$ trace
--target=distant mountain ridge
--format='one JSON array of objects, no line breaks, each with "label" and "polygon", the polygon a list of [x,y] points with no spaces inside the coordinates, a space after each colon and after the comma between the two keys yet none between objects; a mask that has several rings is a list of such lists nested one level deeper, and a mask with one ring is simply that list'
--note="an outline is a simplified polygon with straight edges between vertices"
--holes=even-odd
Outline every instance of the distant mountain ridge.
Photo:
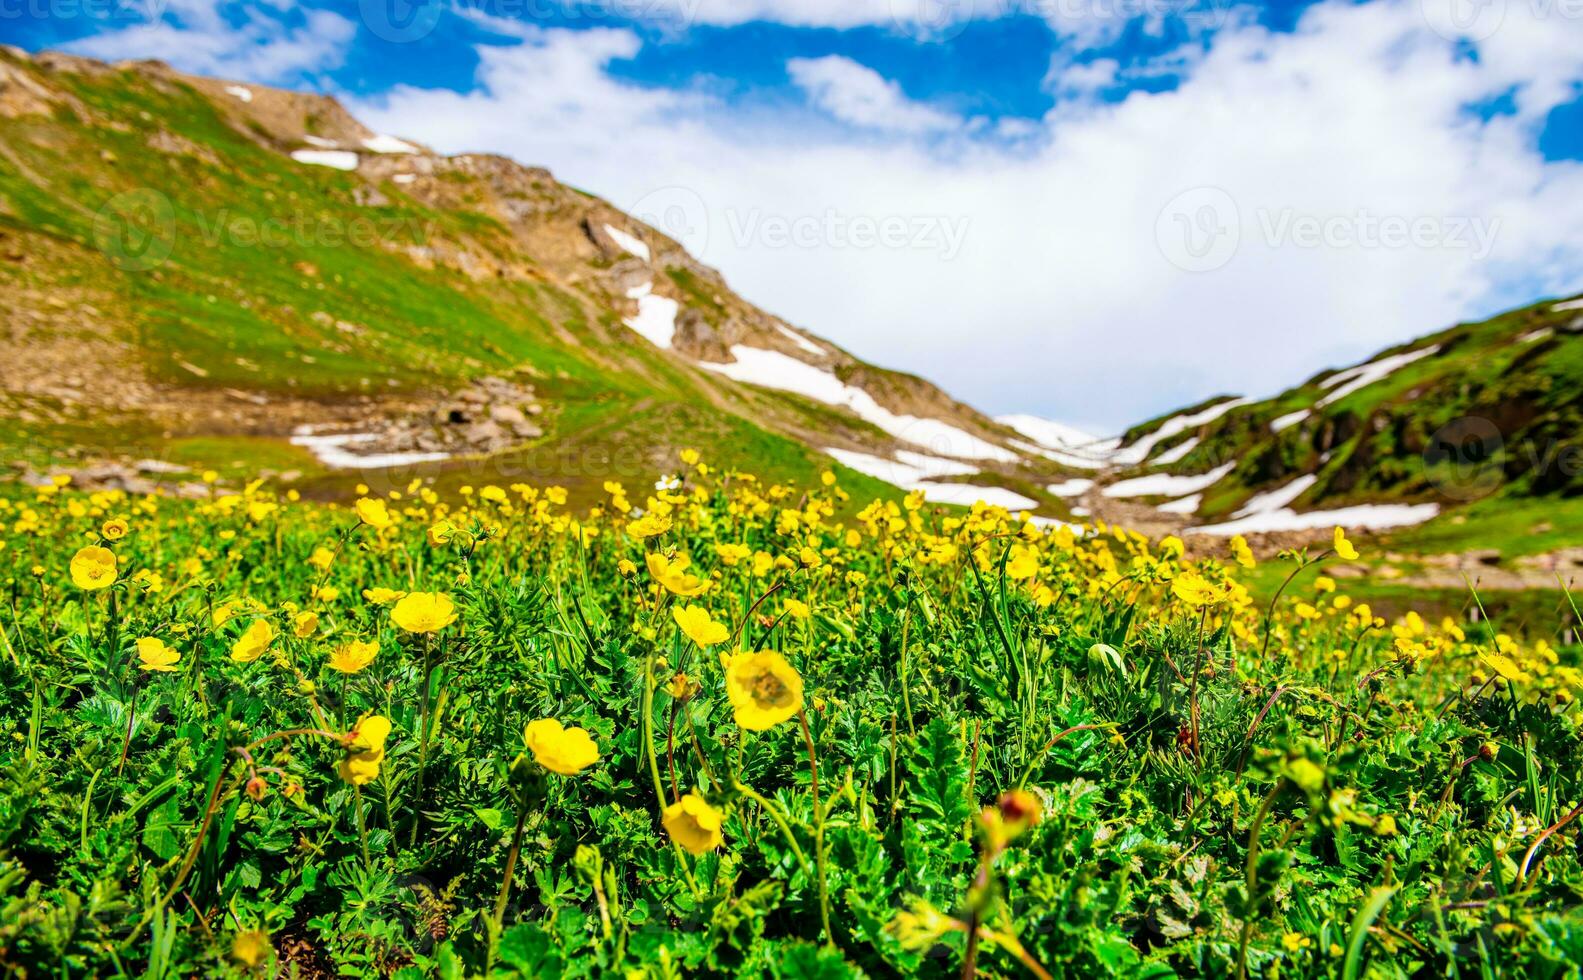
[{"label": "distant mountain ridge", "polygon": [[[917,488],[946,503],[983,498],[1060,517],[1066,504],[1042,488],[1066,468],[1024,445],[1020,434],[914,376],[877,367],[750,304],[670,237],[539,169],[491,154],[440,155],[400,137],[369,131],[332,98],[182,74],[159,62],[115,63],[7,48],[0,55],[0,242],[0,305],[12,325],[0,377],[6,403],[22,421],[14,450],[41,468],[65,458],[171,456],[177,464],[258,453],[310,486],[336,467],[424,467],[460,481],[491,472],[597,492],[604,479],[647,475],[675,465],[676,450],[687,445],[772,475],[842,464],[864,489]],[[460,403],[462,398],[505,398],[504,404]]]},{"label": "distant mountain ridge", "polygon": [[1583,494],[1583,298],[1539,302],[1480,322],[1461,324],[1382,351],[1357,365],[1325,370],[1271,398],[1255,400],[1223,395],[1135,426],[1113,441],[1087,440],[1046,421],[1017,415],[1000,418],[1075,467],[1087,463],[1097,478],[1077,494],[1091,507],[1120,504],[1150,507],[1161,525],[1213,534],[1307,531],[1335,524],[1381,529],[1413,526],[1473,502],[1491,499],[1568,501]]}]

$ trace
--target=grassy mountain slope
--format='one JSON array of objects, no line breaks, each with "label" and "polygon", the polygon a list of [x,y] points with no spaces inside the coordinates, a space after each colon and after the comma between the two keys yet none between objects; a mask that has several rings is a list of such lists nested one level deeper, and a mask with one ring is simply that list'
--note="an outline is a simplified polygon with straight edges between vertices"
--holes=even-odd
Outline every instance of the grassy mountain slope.
[{"label": "grassy mountain slope", "polygon": [[[1431,546],[1469,545],[1483,529],[1504,543],[1532,534],[1548,540],[1547,518],[1560,517],[1583,492],[1583,304],[1549,300],[1475,323],[1461,324],[1384,351],[1357,366],[1325,371],[1272,398],[1238,405],[1200,426],[1187,426],[1155,442],[1144,461],[1114,475],[1119,479],[1148,474],[1202,474],[1231,463],[1230,472],[1204,490],[1188,524],[1209,524],[1236,516],[1260,493],[1303,487],[1288,503],[1298,512],[1382,503],[1434,503],[1443,513],[1434,524],[1399,536]],[[1225,401],[1217,399],[1132,428],[1123,438],[1123,447],[1136,445],[1173,419]]]},{"label": "grassy mountain slope", "polygon": [[[488,478],[556,482],[593,493],[606,478],[634,478],[674,464],[676,448],[692,446],[773,477],[832,464],[819,450],[836,448],[889,460],[898,449],[942,452],[908,433],[910,420],[940,423],[986,449],[965,478],[978,484],[1040,488],[1061,467],[1007,448],[1017,435],[921,379],[868,364],[753,307],[668,237],[538,169],[489,155],[442,156],[367,131],[332,99],[187,76],[153,62],[108,65],[74,57],[0,50],[0,311],[8,326],[0,387],[16,426],[0,437],[0,452],[39,468],[71,460],[160,458],[177,464],[294,471],[306,488],[369,475],[330,472],[284,437],[303,424],[352,432],[373,418],[421,412],[480,376],[502,377],[533,388],[543,435],[491,452],[432,464],[442,483]],[[748,354],[792,359],[846,393],[839,398],[766,388],[721,376]],[[667,350],[624,323],[652,313],[637,295],[645,287],[676,310]],[[849,486],[880,495],[896,489],[853,472]],[[1064,505],[1037,488],[1029,497],[1056,514]],[[840,402],[853,393],[875,407],[861,415]]]}]

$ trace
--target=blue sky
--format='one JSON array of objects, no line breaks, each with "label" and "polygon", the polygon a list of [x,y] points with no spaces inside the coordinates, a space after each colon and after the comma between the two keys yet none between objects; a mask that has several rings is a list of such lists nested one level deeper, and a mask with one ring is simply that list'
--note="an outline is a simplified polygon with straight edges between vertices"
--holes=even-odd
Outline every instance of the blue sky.
[{"label": "blue sky", "polygon": [[[682,214],[681,237],[751,300],[878,363],[919,372],[989,412],[1033,412],[1106,431],[1221,391],[1262,394],[1447,323],[1583,286],[1583,8],[1524,0],[1390,0],[1232,4],[1217,0],[605,0],[584,6],[551,0],[370,0],[292,5],[281,0],[0,0],[0,39],[31,49],[56,47],[107,58],[158,57],[189,71],[335,94],[373,126],[451,152],[490,150],[540,165],[646,219]],[[856,232],[884,224],[898,233],[876,246]]]}]

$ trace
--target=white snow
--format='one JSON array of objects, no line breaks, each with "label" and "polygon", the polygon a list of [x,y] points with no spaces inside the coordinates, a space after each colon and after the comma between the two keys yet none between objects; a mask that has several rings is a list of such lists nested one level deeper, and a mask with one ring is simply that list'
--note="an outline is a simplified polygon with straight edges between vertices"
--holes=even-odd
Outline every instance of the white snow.
[{"label": "white snow", "polygon": [[1014,511],[1032,509],[1038,506],[1037,502],[1007,489],[999,487],[976,486],[970,484],[921,482],[912,488],[924,491],[925,499],[931,502],[967,506],[980,502]]},{"label": "white snow", "polygon": [[1238,510],[1231,516],[1238,518],[1270,513],[1286,508],[1317,481],[1316,476],[1309,474],[1297,478],[1282,487],[1253,496]]},{"label": "white snow", "polygon": [[1151,466],[1163,466],[1173,464],[1186,457],[1200,442],[1199,437],[1193,436],[1157,457],[1151,462]]},{"label": "white snow", "polygon": [[1083,469],[1102,469],[1106,464],[1104,460],[1046,448],[1024,442],[1017,441],[1010,443],[1023,452],[1041,456],[1072,468]]},{"label": "white snow", "polygon": [[859,416],[901,440],[925,447],[935,454],[966,459],[987,459],[1008,462],[1017,460],[1015,454],[940,420],[893,413],[877,403],[865,390],[844,383],[833,374],[780,352],[734,344],[730,350],[735,360],[729,363],[699,362],[699,366],[741,382],[798,393],[825,403],[847,407]]},{"label": "white snow", "polygon": [[1187,429],[1207,424],[1234,409],[1248,403],[1248,399],[1238,397],[1221,402],[1195,413],[1175,416],[1168,419],[1153,431],[1129,446],[1118,448],[1111,455],[1111,462],[1119,466],[1134,466],[1148,458],[1155,445]]},{"label": "white snow", "polygon": [[630,234],[609,224],[604,224],[604,229],[622,249],[646,262],[650,261],[651,253],[647,244]]},{"label": "white snow", "polygon": [[437,461],[448,458],[450,454],[443,452],[424,452],[390,453],[360,455],[349,451],[344,447],[373,441],[377,436],[367,433],[348,433],[325,435],[316,435],[300,432],[290,437],[291,444],[305,447],[321,462],[329,467],[349,469],[374,469]]},{"label": "white snow", "polygon": [[1575,310],[1583,310],[1583,297],[1555,304],[1551,308],[1551,312],[1565,312]]},{"label": "white snow", "polygon": [[1522,335],[1518,339],[1518,343],[1526,343],[1547,338],[1554,333],[1553,329],[1548,327],[1542,327],[1528,332]]},{"label": "white snow", "polygon": [[419,152],[419,148],[415,145],[390,135],[380,134],[373,137],[362,139],[362,145],[371,152],[382,154],[413,154]]},{"label": "white snow", "polygon": [[396,174],[392,178],[395,183],[405,185],[413,183],[416,178],[416,174],[406,173]]},{"label": "white snow", "polygon": [[300,163],[330,167],[345,171],[356,170],[359,158],[355,152],[335,150],[295,150],[291,155],[293,159]]},{"label": "white snow", "polygon": [[810,341],[800,334],[783,325],[777,325],[780,332],[806,352],[821,356],[827,355],[828,351]]},{"label": "white snow", "polygon": [[1278,432],[1297,424],[1309,417],[1311,413],[1309,409],[1303,409],[1278,417],[1271,421],[1270,426],[1273,431]]},{"label": "white snow", "polygon": [[323,149],[334,149],[340,145],[335,141],[312,135],[304,135],[303,140],[310,145]]},{"label": "white snow", "polygon": [[1016,430],[1031,441],[1033,445],[1017,444],[1019,448],[1074,468],[1085,469],[1098,469],[1103,467],[1120,441],[1115,439],[1101,440],[1090,434],[1064,423],[1025,414],[1010,414],[996,417],[996,421]]},{"label": "white snow", "polygon": [[675,319],[679,310],[679,303],[675,300],[654,294],[651,281],[628,290],[627,296],[637,300],[639,309],[636,316],[624,319],[623,323],[658,347],[665,349],[671,349],[675,330]]},{"label": "white snow", "polygon": [[1321,387],[1335,389],[1316,403],[1316,407],[1324,407],[1341,399],[1360,389],[1383,379],[1402,367],[1438,352],[1440,345],[1431,345],[1424,348],[1387,357],[1337,372],[1320,383]]},{"label": "white snow", "polygon": [[904,450],[898,451],[896,461],[869,454],[827,447],[824,451],[847,467],[907,490],[922,490],[927,501],[968,506],[978,501],[1015,510],[1036,508],[1037,502],[1003,488],[979,486],[968,484],[934,482],[932,478],[972,474],[977,468],[958,462]]},{"label": "white snow", "polygon": [[1064,498],[1081,496],[1090,490],[1094,486],[1095,480],[1079,478],[1072,478],[1060,483],[1052,484],[1046,487],[1047,492],[1055,496]]},{"label": "white snow", "polygon": [[996,421],[1015,429],[1034,442],[1047,448],[1062,449],[1072,449],[1092,445],[1100,441],[1097,437],[1064,423],[1025,414],[1011,414],[996,417]]},{"label": "white snow", "polygon": [[903,450],[896,453],[897,459],[892,460],[869,454],[827,447],[824,451],[848,467],[896,486],[909,489],[922,482],[940,477],[966,475],[977,472],[977,468],[967,464]]},{"label": "white snow", "polygon": [[1190,528],[1190,532],[1218,536],[1279,531],[1309,530],[1335,526],[1354,528],[1377,529],[1419,524],[1432,518],[1439,512],[1438,504],[1368,504],[1330,510],[1298,513],[1286,508],[1255,514],[1220,524]]},{"label": "white snow", "polygon": [[1168,513],[1187,515],[1193,514],[1198,511],[1202,498],[1202,493],[1196,493],[1158,505],[1157,510]]},{"label": "white snow", "polygon": [[1103,488],[1101,492],[1106,496],[1114,498],[1149,496],[1178,496],[1203,491],[1217,482],[1235,468],[1235,462],[1229,462],[1202,474],[1182,476],[1165,474],[1155,474],[1117,482]]},{"label": "white snow", "polygon": [[239,100],[245,103],[250,103],[253,99],[253,92],[249,89],[243,86],[237,85],[229,85],[225,87],[225,91]]}]

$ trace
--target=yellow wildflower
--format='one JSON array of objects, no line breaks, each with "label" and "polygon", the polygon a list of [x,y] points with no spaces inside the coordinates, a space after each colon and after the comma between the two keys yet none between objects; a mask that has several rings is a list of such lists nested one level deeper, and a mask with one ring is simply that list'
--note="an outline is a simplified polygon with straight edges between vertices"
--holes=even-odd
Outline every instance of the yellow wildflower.
[{"label": "yellow wildflower", "polygon": [[599,753],[595,743],[587,731],[580,727],[564,728],[558,720],[550,718],[533,721],[525,727],[525,743],[539,765],[560,775],[573,775],[598,761]]},{"label": "yellow wildflower", "polygon": [[457,620],[454,603],[447,594],[436,592],[415,592],[407,595],[397,602],[391,613],[392,621],[403,630],[413,633],[434,633],[444,628]]},{"label": "yellow wildflower", "polygon": [[740,727],[751,730],[767,730],[797,714],[803,704],[803,681],[799,674],[778,652],[765,651],[756,653],[745,653],[732,657],[726,671],[727,694],[734,709],[735,720]]},{"label": "yellow wildflower", "polygon": [[249,663],[258,660],[274,641],[278,633],[267,619],[256,619],[248,628],[233,644],[230,655],[231,660],[242,663]]},{"label": "yellow wildflower", "polygon": [[1177,576],[1172,582],[1172,593],[1185,604],[1197,608],[1213,606],[1224,602],[1228,596],[1227,590],[1211,582],[1195,571],[1188,571]]},{"label": "yellow wildflower", "polygon": [[644,539],[661,535],[670,530],[672,526],[670,517],[651,511],[627,525],[627,532],[637,539]]},{"label": "yellow wildflower", "polygon": [[1336,526],[1333,533],[1333,549],[1339,557],[1345,560],[1358,560],[1359,554],[1355,548],[1347,539],[1343,527]]},{"label": "yellow wildflower", "polygon": [[172,672],[180,659],[180,653],[166,645],[160,638],[145,637],[137,640],[136,646],[141,670],[156,672]]},{"label": "yellow wildflower", "polygon": [[671,558],[659,553],[649,553],[645,559],[648,570],[655,581],[671,593],[685,597],[691,597],[699,595],[706,591],[710,585],[709,581],[687,573],[689,559],[683,555]]},{"label": "yellow wildflower", "polygon": [[76,586],[87,591],[93,591],[105,588],[113,584],[117,576],[117,559],[113,552],[105,548],[97,546],[89,546],[79,550],[71,560],[69,568],[71,579]]},{"label": "yellow wildflower", "polygon": [[687,636],[700,647],[706,647],[725,642],[731,636],[728,627],[714,620],[708,610],[702,606],[696,605],[684,606],[678,605],[672,608],[672,618]]},{"label": "yellow wildflower", "polygon": [[349,754],[341,762],[338,769],[340,777],[346,782],[356,786],[361,786],[377,778],[385,753],[385,744],[391,730],[391,722],[381,715],[371,714],[359,719],[352,732],[348,733],[346,745]]},{"label": "yellow wildflower", "polygon": [[701,855],[719,846],[723,839],[721,831],[723,815],[706,801],[694,793],[689,792],[681,797],[678,801],[666,807],[662,816],[663,825],[674,841],[690,853],[696,855]]},{"label": "yellow wildflower", "polygon": [[328,666],[335,670],[344,674],[357,673],[369,666],[378,652],[377,642],[351,641],[336,648],[329,658]]},{"label": "yellow wildflower", "polygon": [[395,522],[383,499],[364,497],[357,500],[354,506],[354,511],[361,522],[377,530],[382,530],[389,527]]}]

